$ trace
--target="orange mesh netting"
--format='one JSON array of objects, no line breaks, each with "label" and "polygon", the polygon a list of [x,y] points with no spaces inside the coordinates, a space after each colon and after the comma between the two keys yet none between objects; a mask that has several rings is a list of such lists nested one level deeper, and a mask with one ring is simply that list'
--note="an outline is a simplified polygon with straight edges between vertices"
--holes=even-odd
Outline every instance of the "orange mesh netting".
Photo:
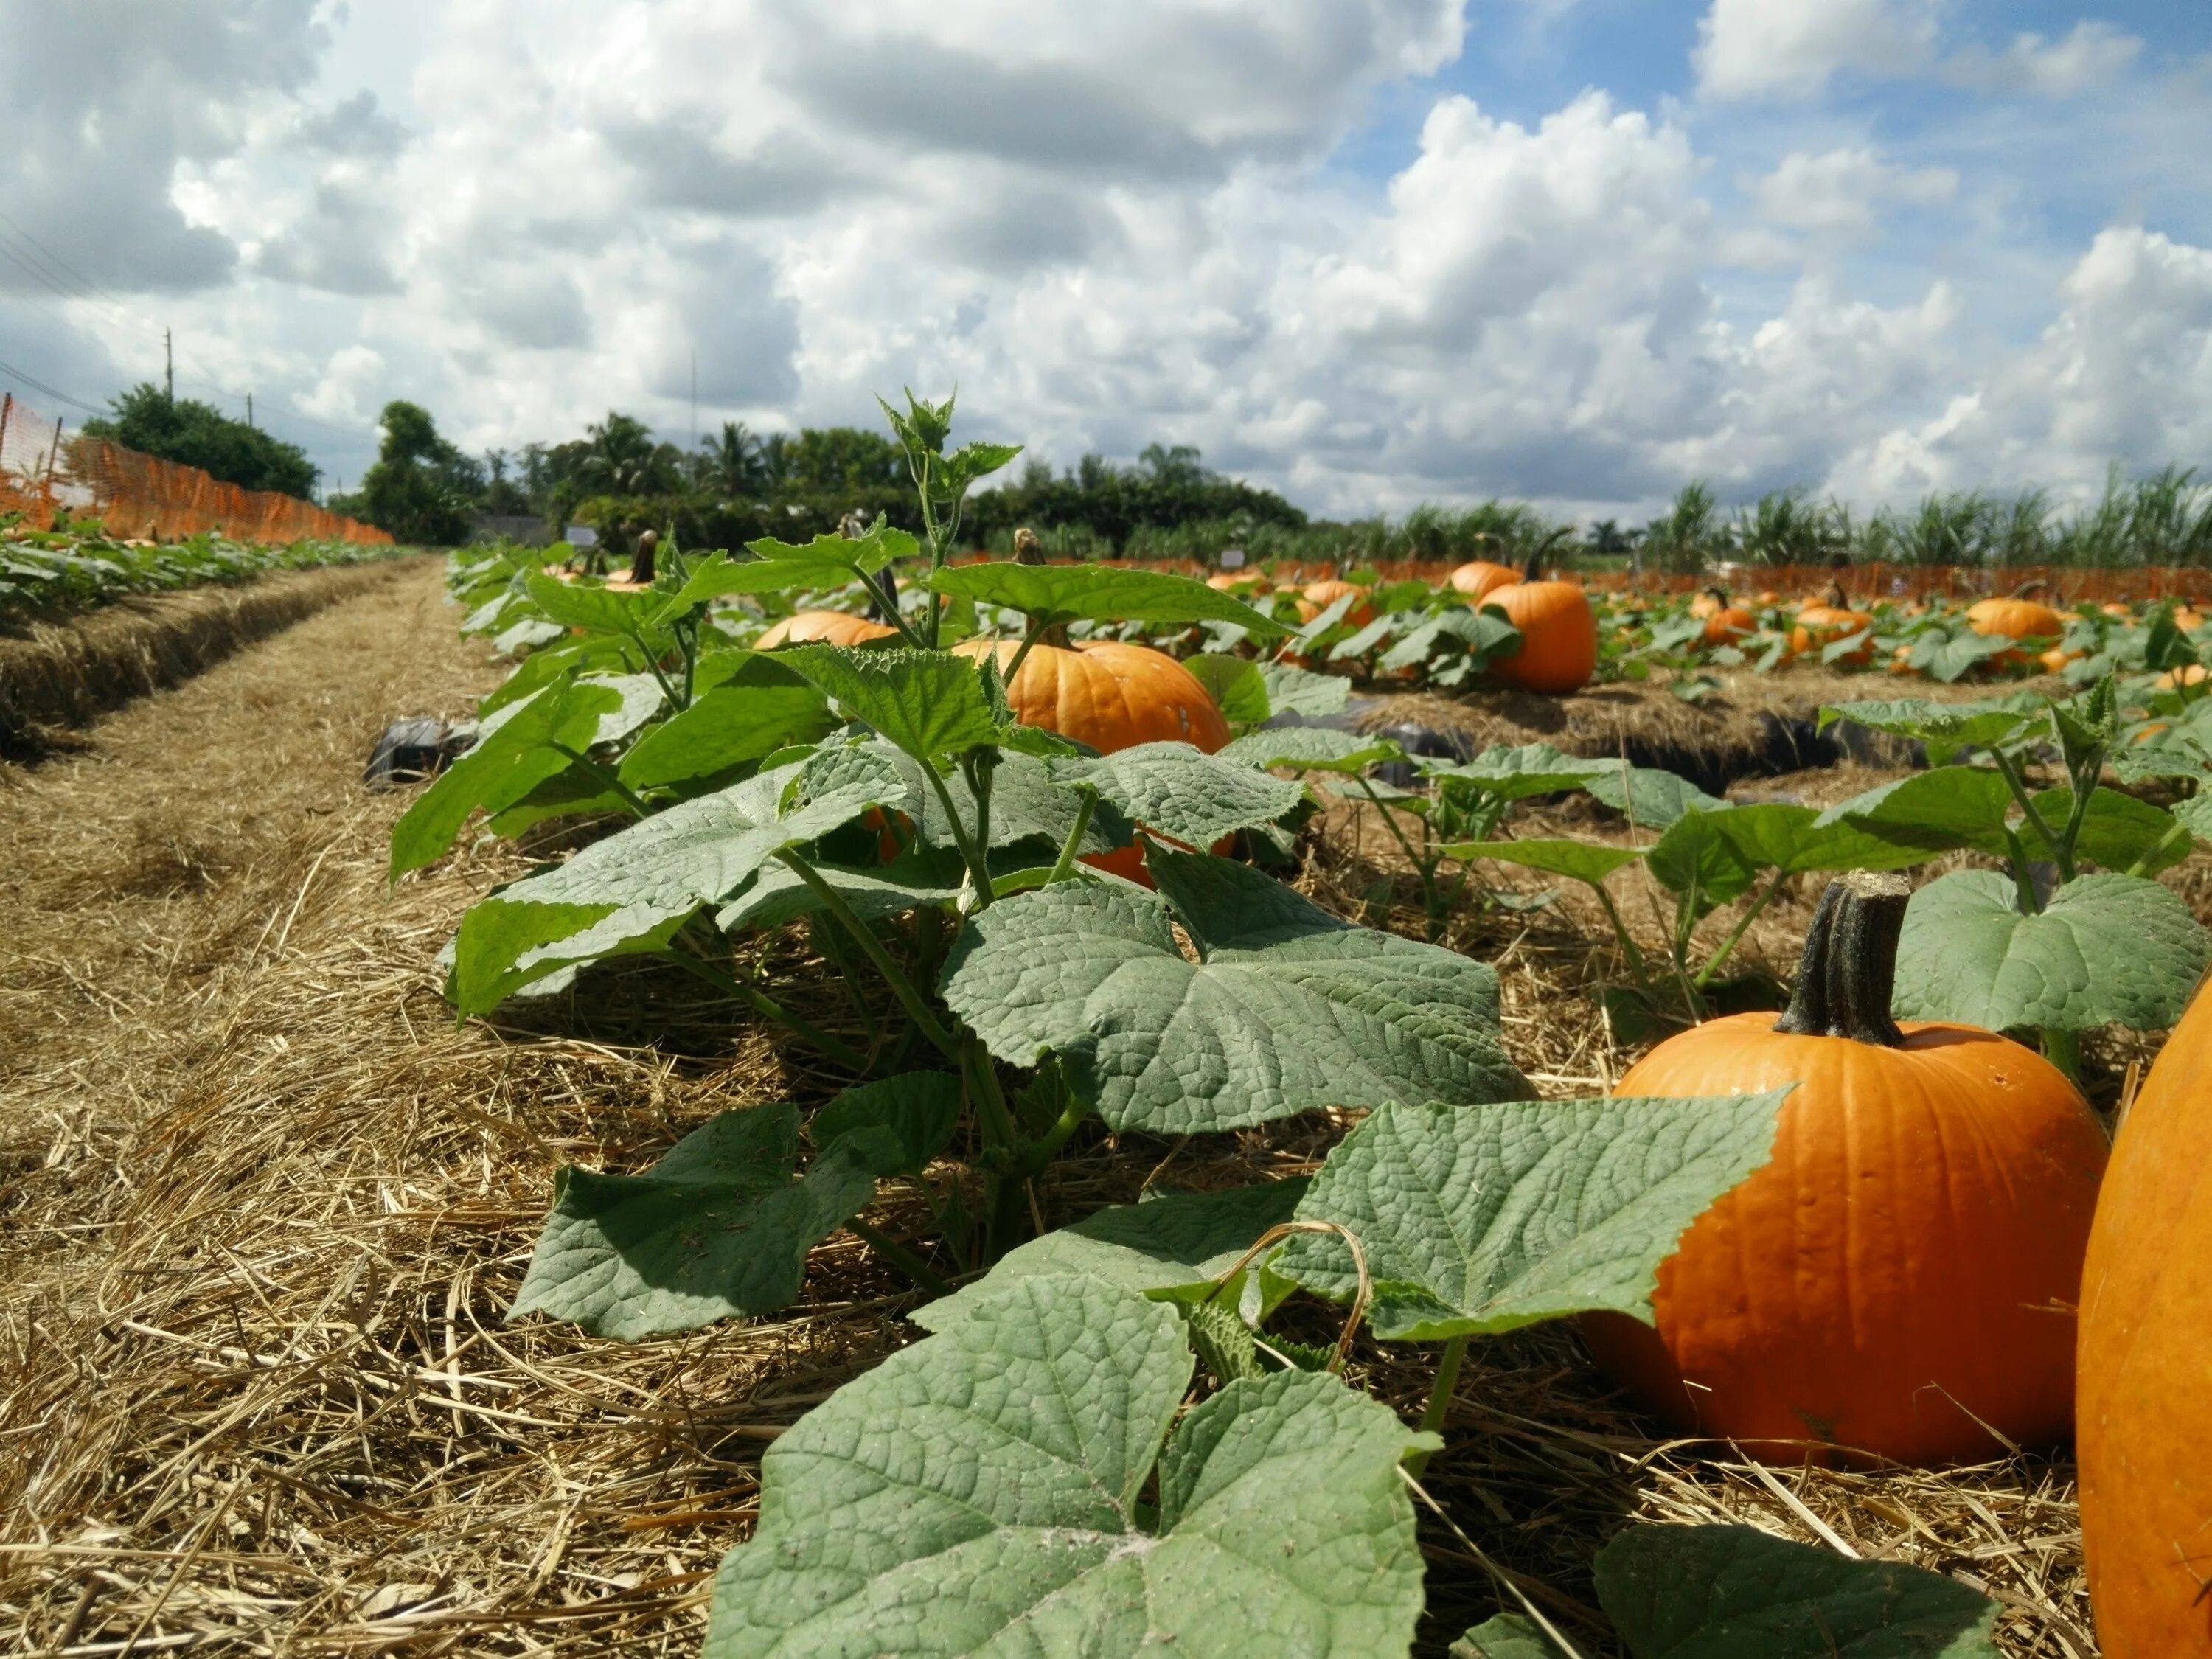
[{"label": "orange mesh netting", "polygon": [[19,512],[42,527],[64,509],[74,517],[99,519],[112,537],[173,539],[207,531],[241,541],[284,544],[307,539],[372,544],[391,544],[390,533],[280,493],[247,490],[215,479],[198,469],[155,459],[99,439],[66,434],[62,422],[44,417],[9,395],[0,394],[0,514]]}]

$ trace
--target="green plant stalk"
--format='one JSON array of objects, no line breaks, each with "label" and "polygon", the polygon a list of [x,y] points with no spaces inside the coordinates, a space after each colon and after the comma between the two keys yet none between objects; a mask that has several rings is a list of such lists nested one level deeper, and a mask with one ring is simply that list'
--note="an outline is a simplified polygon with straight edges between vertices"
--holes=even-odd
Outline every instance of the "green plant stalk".
[{"label": "green plant stalk", "polygon": [[640,634],[626,633],[624,636],[636,645],[647,669],[659,685],[666,700],[679,708],[688,706],[688,699],[679,699],[676,690],[661,669],[654,654],[647,645]]},{"label": "green plant stalk", "polygon": [[847,930],[884,979],[924,1037],[957,1063],[960,1056],[960,1047],[935,1018],[917,991],[875,933],[855,915],[842,895],[795,848],[781,848],[775,856],[814,891],[830,914]]},{"label": "green plant stalk", "polygon": [[858,1051],[788,1011],[767,994],[725,973],[689,951],[668,948],[659,952],[689,973],[784,1027],[838,1064],[856,1074],[866,1074],[867,1059]]},{"label": "green plant stalk", "polygon": [[1670,964],[1683,995],[1686,1012],[1695,1020],[1702,1018],[1703,1002],[1687,969],[1687,951],[1697,921],[1697,901],[1702,885],[1693,874],[1689,888],[1677,898],[1675,928],[1670,945]]},{"label": "green plant stalk", "polygon": [[976,803],[977,818],[973,837],[984,859],[985,884],[978,906],[988,904],[992,896],[988,884],[988,854],[990,844],[990,823],[994,781],[1000,757],[997,749],[981,745],[961,757],[958,762]]},{"label": "green plant stalk", "polygon": [[1014,655],[1003,672],[1002,680],[1010,686],[1031,649],[1041,641],[1049,627],[1046,619],[1040,617],[1032,617]]},{"label": "green plant stalk", "polygon": [[1379,812],[1384,823],[1421,877],[1423,882],[1425,902],[1431,912],[1432,927],[1435,899],[1431,870],[1426,866],[1397,823],[1395,817],[1375,791],[1368,779],[1363,774],[1358,780],[1364,793]]},{"label": "green plant stalk", "polygon": [[[1445,1346],[1419,1426],[1422,1432],[1441,1434],[1444,1427],[1468,1341],[1467,1334],[1449,1338]],[[1406,1468],[1417,1480],[1425,1472],[1432,1454],[1422,1452],[1406,1459]]]},{"label": "green plant stalk", "polygon": [[1090,1114],[1089,1105],[1079,1098],[1072,1098],[1070,1103],[1044,1135],[1024,1150],[1020,1163],[1021,1172],[1026,1176],[1040,1174]]},{"label": "green plant stalk", "polygon": [[2044,1028],[2040,1034],[2040,1046],[2044,1057],[2071,1080],[2078,1085],[2080,1075],[2080,1034],[2075,1031]]},{"label": "green plant stalk", "polygon": [[2028,868],[2029,860],[2017,833],[2008,826],[2005,832],[2017,897],[2022,915],[2033,916],[2040,913]]},{"label": "green plant stalk", "polygon": [[962,821],[943,778],[927,759],[922,758],[920,763],[945,814],[949,828],[968,871],[977,896],[978,906],[989,904],[991,895],[991,879],[985,852],[978,848]]},{"label": "green plant stalk", "polygon": [[[1995,763],[2030,827],[2051,851],[2058,867],[2062,882],[2071,882],[2076,875],[2070,836],[2063,843],[2054,836],[2026,790],[2025,781],[2015,759],[1994,747],[1990,751]],[[2077,805],[2086,799],[2082,792],[2075,790]]]},{"label": "green plant stalk", "polygon": [[1656,1007],[1656,999],[1650,982],[1645,958],[1628,931],[1614,901],[1601,882],[1585,883],[1595,893],[1610,921],[1639,992]]},{"label": "green plant stalk", "polygon": [[952,1293],[951,1286],[919,1256],[878,1229],[855,1217],[845,1221],[845,1228],[864,1241],[875,1252],[906,1274],[919,1287],[940,1298]]},{"label": "green plant stalk", "polygon": [[881,1046],[882,1036],[879,1023],[860,987],[859,979],[842,939],[842,930],[836,926],[815,930],[815,936],[842,980],[849,999],[863,1023],[872,1054]]},{"label": "green plant stalk", "polygon": [[1695,983],[1701,989],[1709,983],[1713,975],[1732,952],[1754,920],[1770,904],[1791,872],[1778,869],[1775,876],[1741,918],[1696,977]]},{"label": "green plant stalk", "polygon": [[1091,822],[1097,799],[1097,790],[1089,785],[1078,785],[1081,802],[1077,817],[1047,879],[1047,886],[1071,878],[1079,848]]},{"label": "green plant stalk", "polygon": [[617,795],[638,818],[652,816],[652,809],[647,802],[621,780],[616,773],[592,759],[586,755],[565,744],[556,742],[548,745],[583,769],[610,792]]}]

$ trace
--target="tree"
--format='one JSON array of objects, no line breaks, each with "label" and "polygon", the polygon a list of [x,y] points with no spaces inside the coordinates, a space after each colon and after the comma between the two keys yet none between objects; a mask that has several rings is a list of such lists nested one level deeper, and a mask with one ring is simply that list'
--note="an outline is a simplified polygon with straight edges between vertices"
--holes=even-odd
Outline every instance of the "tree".
[{"label": "tree", "polygon": [[95,416],[83,423],[83,434],[152,457],[200,469],[218,480],[253,490],[267,490],[309,500],[320,474],[303,451],[198,400],[173,400],[160,386],[143,382],[112,400],[112,416]]},{"label": "tree", "polygon": [[483,501],[483,511],[494,515],[520,516],[531,513],[532,499],[526,489],[507,477],[513,458],[509,451],[495,448],[486,451],[483,459],[489,477]]},{"label": "tree", "polygon": [[763,442],[744,422],[725,422],[719,433],[705,441],[699,453],[696,481],[700,487],[726,498],[748,498],[761,493],[769,481]]},{"label": "tree", "polygon": [[1139,465],[1146,469],[1154,480],[1163,483],[1195,484],[1207,480],[1208,475],[1201,464],[1201,450],[1190,445],[1164,446],[1155,441],[1146,446],[1139,456]]},{"label": "tree", "polygon": [[483,468],[442,437],[427,410],[410,402],[397,400],[386,404],[379,421],[381,430],[379,459],[364,475],[357,498],[359,516],[390,532],[399,542],[426,545],[453,545],[465,539],[473,526],[474,507],[485,491]]}]

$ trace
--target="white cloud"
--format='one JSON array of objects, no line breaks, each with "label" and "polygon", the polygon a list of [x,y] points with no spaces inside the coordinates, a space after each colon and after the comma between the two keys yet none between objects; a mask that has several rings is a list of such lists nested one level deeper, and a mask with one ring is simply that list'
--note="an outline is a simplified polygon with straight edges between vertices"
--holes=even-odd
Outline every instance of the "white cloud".
[{"label": "white cloud", "polygon": [[1910,168],[1884,162],[1872,149],[1862,145],[1814,154],[1796,150],[1786,155],[1771,173],[1742,181],[1757,212],[1767,222],[1794,230],[1863,237],[1875,231],[1886,204],[1931,208],[1950,203],[1956,196],[1960,180],[1955,170],[1942,167]]},{"label": "white cloud", "polygon": [[2052,42],[2034,33],[2021,33],[1999,53],[1970,46],[1955,52],[1943,65],[1946,77],[1959,84],[1997,91],[2023,91],[2050,98],[2067,98],[2107,87],[2120,80],[2140,59],[2145,42],[2101,21],[2081,21],[2063,38]]},{"label": "white cloud", "polygon": [[1938,21],[1936,0],[1714,0],[1698,26],[1699,40],[1692,55],[1700,92],[1716,99],[1817,94],[1839,72],[1902,75],[1924,68],[1935,59]]}]

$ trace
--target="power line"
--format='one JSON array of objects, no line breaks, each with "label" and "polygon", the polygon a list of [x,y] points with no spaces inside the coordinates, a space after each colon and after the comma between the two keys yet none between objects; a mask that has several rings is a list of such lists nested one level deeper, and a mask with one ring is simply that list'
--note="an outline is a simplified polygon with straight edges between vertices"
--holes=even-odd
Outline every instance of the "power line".
[{"label": "power line", "polygon": [[102,416],[107,411],[63,392],[4,362],[0,362],[0,374],[28,387],[44,396],[70,405],[94,416]]}]

